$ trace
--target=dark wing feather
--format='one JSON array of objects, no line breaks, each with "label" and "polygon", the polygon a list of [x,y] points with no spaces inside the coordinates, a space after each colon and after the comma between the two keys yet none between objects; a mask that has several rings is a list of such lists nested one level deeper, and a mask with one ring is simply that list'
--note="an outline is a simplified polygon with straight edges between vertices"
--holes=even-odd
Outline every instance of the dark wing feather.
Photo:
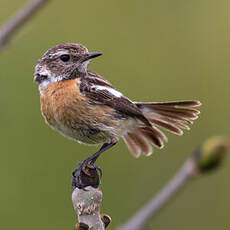
[{"label": "dark wing feather", "polygon": [[[109,82],[105,80],[97,74],[91,71],[88,71],[88,75],[81,78],[80,88],[80,92],[84,95],[90,99],[90,102],[96,105],[104,105],[108,106],[121,113],[122,114],[138,119],[145,123],[148,126],[152,126],[149,122],[145,117],[139,108],[130,100],[127,97],[123,96],[118,97],[109,91],[109,89],[111,89],[115,90],[115,89]],[[102,88],[98,88],[98,86],[100,86],[107,87],[104,89]],[[108,89],[107,91],[106,88]]]},{"label": "dark wing feather", "polygon": [[106,80],[96,73],[96,72],[89,70],[87,71],[88,75],[83,77],[89,85],[107,86],[109,86],[109,87],[114,89],[114,88],[111,83]]}]

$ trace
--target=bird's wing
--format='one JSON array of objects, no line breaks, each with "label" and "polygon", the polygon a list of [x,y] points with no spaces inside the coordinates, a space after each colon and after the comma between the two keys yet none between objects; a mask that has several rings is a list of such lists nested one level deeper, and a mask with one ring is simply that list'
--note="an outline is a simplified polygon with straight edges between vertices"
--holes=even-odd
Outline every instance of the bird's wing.
[{"label": "bird's wing", "polygon": [[116,111],[122,114],[127,115],[140,120],[146,124],[146,125],[151,126],[149,122],[145,117],[139,108],[130,100],[117,90],[107,81],[94,72],[88,71],[88,76],[85,76],[81,78],[80,88],[80,92],[85,96],[90,99],[90,102],[94,104],[100,105],[104,105],[108,106],[112,108]]}]

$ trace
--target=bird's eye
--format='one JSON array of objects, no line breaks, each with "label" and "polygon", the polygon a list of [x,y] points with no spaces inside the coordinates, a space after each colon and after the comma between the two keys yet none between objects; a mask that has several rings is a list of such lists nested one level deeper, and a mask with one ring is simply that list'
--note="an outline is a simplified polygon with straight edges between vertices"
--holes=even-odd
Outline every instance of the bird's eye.
[{"label": "bird's eye", "polygon": [[70,59],[70,55],[61,55],[60,58],[63,62],[68,62]]}]

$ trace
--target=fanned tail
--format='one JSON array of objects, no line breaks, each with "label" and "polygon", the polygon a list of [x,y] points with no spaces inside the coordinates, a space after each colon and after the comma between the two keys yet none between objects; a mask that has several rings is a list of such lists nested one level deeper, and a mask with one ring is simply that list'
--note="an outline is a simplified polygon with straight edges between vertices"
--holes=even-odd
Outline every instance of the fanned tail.
[{"label": "fanned tail", "polygon": [[172,102],[135,102],[135,103],[143,113],[150,123],[151,123],[152,127],[148,126],[143,127],[138,127],[130,132],[126,133],[123,138],[128,147],[130,151],[135,157],[139,157],[141,153],[147,156],[151,155],[152,151],[152,144],[159,148],[164,148],[164,142],[167,142],[167,138],[163,132],[156,127],[162,128],[170,132],[178,135],[182,135],[183,133],[182,129],[190,130],[189,124],[192,124],[195,119],[197,119],[200,112],[196,109],[193,108],[201,105],[200,101],[174,101]]}]

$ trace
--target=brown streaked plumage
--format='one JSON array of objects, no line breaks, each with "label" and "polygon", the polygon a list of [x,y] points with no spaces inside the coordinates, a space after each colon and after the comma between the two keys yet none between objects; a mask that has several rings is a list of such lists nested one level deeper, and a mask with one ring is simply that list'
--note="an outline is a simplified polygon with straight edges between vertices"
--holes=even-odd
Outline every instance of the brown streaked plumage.
[{"label": "brown streaked plumage", "polygon": [[[92,106],[89,101],[89,99],[81,94],[78,86],[80,85],[80,79],[78,78],[76,79],[54,83],[42,89],[40,98],[41,102],[41,107],[42,113],[47,123],[52,127],[57,130],[62,134],[72,139],[78,140],[80,142],[88,144],[96,144],[103,143],[110,140],[107,133],[105,128],[104,132],[99,130],[100,128],[100,124],[104,124],[104,126],[109,126],[117,127],[117,130],[120,129],[120,124],[117,119],[111,116],[116,113],[114,109],[105,105],[102,110],[100,106]],[[94,134],[88,137],[87,132]],[[69,132],[63,127],[68,127]]]},{"label": "brown streaked plumage", "polygon": [[152,145],[162,149],[168,137],[158,128],[162,128],[178,135],[183,135],[182,129],[189,130],[189,125],[198,117],[199,111],[193,108],[200,105],[199,101],[152,102],[134,102],[129,99],[112,86],[113,85],[93,71],[87,70],[87,65],[91,59],[101,55],[101,53],[88,53],[87,48],[81,45],[71,43],[58,45],[47,51],[39,61],[35,68],[34,79],[39,85],[42,113],[47,123],[62,134],[81,143],[92,144],[103,144],[102,148],[85,162],[85,164],[93,163],[101,153],[118,142],[121,136],[135,157],[139,157],[141,153],[147,156],[152,153]]}]

